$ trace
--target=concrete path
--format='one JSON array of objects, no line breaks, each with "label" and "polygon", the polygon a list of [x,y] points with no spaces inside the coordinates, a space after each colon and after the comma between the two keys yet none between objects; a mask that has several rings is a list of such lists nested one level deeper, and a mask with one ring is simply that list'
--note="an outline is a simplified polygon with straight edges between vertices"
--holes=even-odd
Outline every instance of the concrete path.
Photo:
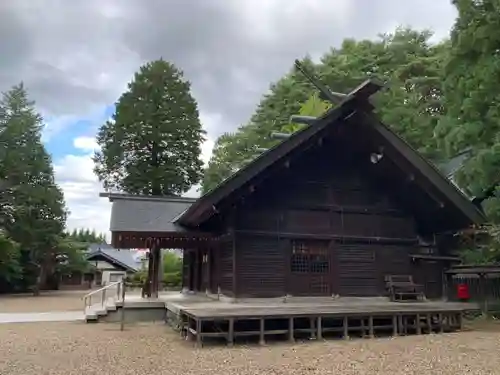
[{"label": "concrete path", "polygon": [[0,324],[5,323],[14,323],[37,322],[47,322],[70,321],[83,321],[85,318],[83,312],[75,311],[58,311],[56,312],[25,313],[0,313]]}]

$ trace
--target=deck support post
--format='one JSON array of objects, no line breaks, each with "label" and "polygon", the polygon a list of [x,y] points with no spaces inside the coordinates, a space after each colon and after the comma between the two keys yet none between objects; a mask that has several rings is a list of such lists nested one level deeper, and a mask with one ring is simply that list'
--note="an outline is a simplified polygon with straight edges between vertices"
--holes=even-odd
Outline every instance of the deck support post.
[{"label": "deck support post", "polygon": [[442,333],[444,332],[444,323],[443,314],[441,313],[438,314],[439,326],[439,332]]},{"label": "deck support post", "polygon": [[201,348],[202,346],[202,321],[198,319],[196,321],[196,347]]},{"label": "deck support post", "polygon": [[421,333],[421,318],[420,314],[417,314],[416,317],[416,331],[417,335],[420,335]]},{"label": "deck support post", "polygon": [[364,317],[362,318],[361,319],[361,337],[364,338],[366,337],[366,330],[365,321]]},{"label": "deck support post", "polygon": [[373,316],[369,316],[368,320],[369,332],[369,338],[374,338],[374,327]]},{"label": "deck support post", "polygon": [[234,345],[234,320],[235,319],[231,318],[229,320],[229,327],[227,340],[228,342],[228,346],[231,347]]},{"label": "deck support post", "polygon": [[312,340],[316,339],[315,330],[315,319],[311,317],[310,320],[310,339]]},{"label": "deck support post", "polygon": [[346,316],[344,316],[343,321],[343,335],[344,339],[348,340],[349,338],[349,334],[348,317]]},{"label": "deck support post", "polygon": [[319,316],[317,318],[317,338],[318,340],[322,340],[323,339],[322,332],[322,318],[323,317]]},{"label": "deck support post", "polygon": [[294,335],[294,319],[293,317],[289,317],[289,333],[288,331],[289,340],[292,344],[293,343],[295,342]]},{"label": "deck support post", "polygon": [[261,345],[265,345],[265,334],[264,336],[265,328],[265,320],[266,319],[262,318],[260,320],[260,330],[259,334],[260,334],[259,340],[259,344]]},{"label": "deck support post", "polygon": [[398,336],[398,319],[397,315],[393,315],[392,318],[393,332],[393,336],[396,337]]},{"label": "deck support post", "polygon": [[431,314],[427,314],[426,317],[428,329],[428,333],[431,334],[433,332],[432,329],[432,323]]},{"label": "deck support post", "polygon": [[402,315],[398,315],[397,317],[398,321],[398,333],[400,334],[404,334],[405,329],[404,331],[403,321],[403,317]]}]

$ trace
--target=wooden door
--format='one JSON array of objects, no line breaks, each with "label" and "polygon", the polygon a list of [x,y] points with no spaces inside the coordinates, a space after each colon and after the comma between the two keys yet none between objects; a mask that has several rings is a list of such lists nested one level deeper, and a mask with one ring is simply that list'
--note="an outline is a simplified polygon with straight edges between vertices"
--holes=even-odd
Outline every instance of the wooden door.
[{"label": "wooden door", "polygon": [[415,271],[414,276],[415,282],[423,285],[426,298],[431,299],[438,299],[442,297],[443,277],[443,265],[440,261],[435,261],[421,260],[416,263]]},{"label": "wooden door", "polygon": [[340,296],[376,296],[381,295],[379,275],[377,271],[376,260],[376,253],[371,244],[336,244],[336,250],[338,274],[339,292]]},{"label": "wooden door", "polygon": [[308,240],[292,240],[290,260],[290,271],[288,281],[288,293],[292,295],[301,296],[327,296],[331,295],[331,265],[328,241]]}]

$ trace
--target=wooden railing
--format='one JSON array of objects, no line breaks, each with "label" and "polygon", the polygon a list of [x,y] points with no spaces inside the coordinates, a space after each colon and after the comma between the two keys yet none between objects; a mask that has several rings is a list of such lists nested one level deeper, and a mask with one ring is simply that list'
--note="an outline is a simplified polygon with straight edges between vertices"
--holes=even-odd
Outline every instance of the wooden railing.
[{"label": "wooden railing", "polygon": [[[93,299],[96,304],[96,300],[101,302],[101,306],[104,306],[108,298],[113,298],[117,301],[124,299],[125,285],[124,279],[116,282],[111,283],[101,288],[91,292],[82,297],[82,299],[84,302],[84,313],[88,307],[92,306]],[[116,288],[116,290],[112,290],[112,288]]]},{"label": "wooden railing", "polygon": [[445,272],[446,275],[447,293],[448,300],[455,301],[459,299],[458,292],[459,285],[464,285],[468,288],[469,301],[479,303],[483,312],[486,313],[493,310],[497,311],[500,307],[500,265],[461,265],[456,266]]}]

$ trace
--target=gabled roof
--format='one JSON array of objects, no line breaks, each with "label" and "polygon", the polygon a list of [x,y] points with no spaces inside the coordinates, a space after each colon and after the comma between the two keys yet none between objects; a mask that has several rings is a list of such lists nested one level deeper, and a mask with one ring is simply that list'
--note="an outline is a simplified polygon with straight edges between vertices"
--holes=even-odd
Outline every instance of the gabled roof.
[{"label": "gabled roof", "polygon": [[107,244],[90,244],[87,250],[86,257],[89,261],[96,257],[101,256],[108,261],[113,264],[121,267],[131,272],[137,272],[140,268],[141,265],[134,256],[133,252],[127,249],[116,249],[111,246]]},{"label": "gabled roof", "polygon": [[468,147],[457,154],[447,161],[439,164],[438,166],[444,175],[451,180],[453,179],[455,174],[463,167],[465,162],[470,158],[472,152],[472,148]]},{"label": "gabled roof", "polygon": [[[381,85],[369,79],[349,94],[336,106],[328,111],[309,126],[293,134],[286,140],[265,152],[243,168],[225,180],[218,186],[201,197],[195,202],[177,219],[176,223],[190,227],[197,227],[218,211],[217,206],[230,194],[240,188],[279,161],[283,161],[286,156],[329,126],[333,126],[338,121],[347,118],[357,112],[366,113],[364,108],[370,107],[368,98],[381,89]],[[483,212],[476,206],[430,163],[426,160],[414,149],[388,128],[377,121],[370,121],[373,127],[396,151],[403,158],[416,169],[439,191],[453,203],[465,216],[471,224],[484,222],[485,218]],[[369,118],[373,119],[371,114],[367,114]]]},{"label": "gabled roof", "polygon": [[132,195],[128,194],[101,194],[101,197],[108,197],[112,203],[112,207],[110,225],[110,231],[115,232],[177,232],[185,230],[174,223],[175,219],[197,200],[194,198],[189,198],[174,196],[156,197]]}]

